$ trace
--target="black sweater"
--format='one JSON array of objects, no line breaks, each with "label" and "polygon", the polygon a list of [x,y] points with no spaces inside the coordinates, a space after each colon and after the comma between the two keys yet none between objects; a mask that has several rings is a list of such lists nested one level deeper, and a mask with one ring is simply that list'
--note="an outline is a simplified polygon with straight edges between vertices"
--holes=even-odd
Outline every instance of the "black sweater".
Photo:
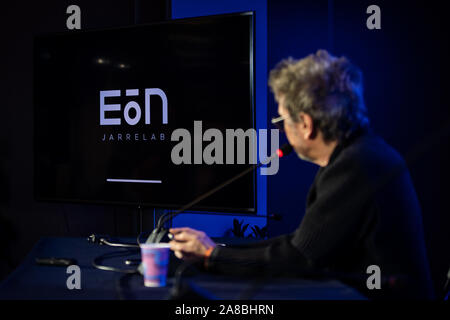
[{"label": "black sweater", "polygon": [[[356,286],[371,297],[404,297],[427,298],[432,297],[431,283],[423,235],[421,212],[408,170],[400,155],[381,139],[370,132],[362,132],[339,144],[334,150],[326,167],[320,168],[308,193],[305,215],[299,227],[292,233],[240,248],[222,247],[218,246],[214,249],[208,262],[209,269],[216,272],[249,275],[259,274],[282,275],[298,275],[302,276],[320,273],[345,280],[356,279]],[[397,276],[398,280],[407,280],[393,290],[383,283],[381,290],[366,290],[367,268],[370,264],[380,266],[382,277]]]}]

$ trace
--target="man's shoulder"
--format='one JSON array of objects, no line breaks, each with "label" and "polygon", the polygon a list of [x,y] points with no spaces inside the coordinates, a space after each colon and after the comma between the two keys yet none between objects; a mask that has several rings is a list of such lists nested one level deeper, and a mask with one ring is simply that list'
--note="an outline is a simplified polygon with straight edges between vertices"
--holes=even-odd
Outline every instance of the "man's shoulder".
[{"label": "man's shoulder", "polygon": [[362,135],[357,138],[342,149],[330,165],[323,170],[332,175],[337,172],[358,176],[361,178],[377,179],[381,176],[396,172],[406,170],[406,164],[402,157],[394,148],[389,145],[380,137],[375,134],[370,132]]},{"label": "man's shoulder", "polygon": [[336,162],[343,161],[347,161],[351,162],[359,168],[362,169],[368,170],[376,168],[384,169],[388,169],[392,167],[402,166],[406,165],[402,157],[393,147],[388,144],[380,137],[373,133],[368,133],[361,136],[342,150],[341,154],[337,157]]}]

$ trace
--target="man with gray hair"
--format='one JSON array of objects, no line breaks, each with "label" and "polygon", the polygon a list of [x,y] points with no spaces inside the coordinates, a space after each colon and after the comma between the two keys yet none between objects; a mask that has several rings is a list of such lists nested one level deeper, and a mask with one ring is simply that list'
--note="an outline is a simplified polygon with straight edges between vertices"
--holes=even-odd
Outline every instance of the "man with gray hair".
[{"label": "man with gray hair", "polygon": [[[187,228],[175,228],[170,230],[174,237],[170,247],[178,258],[203,261],[206,269],[214,272],[239,274],[300,275],[326,275],[346,279],[356,279],[357,287],[373,298],[431,298],[433,294],[423,235],[421,212],[417,198],[406,164],[397,152],[371,131],[363,96],[362,74],[358,68],[350,63],[345,57],[337,58],[322,49],[318,52],[298,61],[290,58],[281,62],[270,73],[269,84],[278,103],[279,116],[271,121],[283,127],[290,144],[301,159],[317,164],[320,168],[308,193],[305,215],[299,227],[292,233],[238,248],[218,246],[203,232]],[[397,281],[398,286],[386,281],[379,290],[369,290],[366,286],[367,272],[374,266],[380,269],[382,277]]]}]

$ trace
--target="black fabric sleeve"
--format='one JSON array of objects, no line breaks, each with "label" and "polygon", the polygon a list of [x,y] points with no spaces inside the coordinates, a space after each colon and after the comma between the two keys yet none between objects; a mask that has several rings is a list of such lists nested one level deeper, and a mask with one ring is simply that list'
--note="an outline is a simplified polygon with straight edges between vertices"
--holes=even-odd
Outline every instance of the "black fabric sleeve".
[{"label": "black fabric sleeve", "polygon": [[326,267],[333,263],[336,259],[349,253],[356,245],[360,236],[364,231],[364,227],[368,221],[373,219],[373,215],[376,211],[372,187],[369,182],[367,168],[363,168],[357,157],[341,157],[322,173],[316,184],[316,199],[308,208],[300,226],[295,232],[291,244],[298,249],[308,260],[313,267],[317,268]]},{"label": "black fabric sleeve", "polygon": [[[296,273],[303,268],[308,269],[308,264],[304,257],[291,244],[292,235],[284,235],[264,242],[255,244],[244,248],[234,248],[217,246],[211,254],[208,265],[208,270],[223,274],[246,275],[278,274],[282,273],[287,274]],[[295,269],[285,268],[288,266],[295,267]]]},{"label": "black fabric sleeve", "polygon": [[264,272],[292,274],[296,270],[300,273],[322,268],[333,262],[334,258],[346,253],[355,245],[366,215],[372,212],[372,192],[365,173],[357,161],[351,161],[344,158],[325,168],[316,182],[316,198],[308,207],[299,228],[292,234],[281,236],[260,246],[245,248],[237,248],[217,247],[209,259],[209,269],[222,273],[245,274],[255,274]]}]

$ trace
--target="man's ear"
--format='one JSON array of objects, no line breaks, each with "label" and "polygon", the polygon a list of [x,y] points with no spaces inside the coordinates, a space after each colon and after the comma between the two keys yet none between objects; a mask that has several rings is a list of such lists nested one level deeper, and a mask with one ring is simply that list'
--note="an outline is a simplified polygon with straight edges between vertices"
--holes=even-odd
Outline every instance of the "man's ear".
[{"label": "man's ear", "polygon": [[300,121],[298,125],[300,126],[300,131],[302,135],[304,140],[310,140],[315,138],[315,130],[313,120],[310,115],[302,112],[299,115],[299,119]]}]

